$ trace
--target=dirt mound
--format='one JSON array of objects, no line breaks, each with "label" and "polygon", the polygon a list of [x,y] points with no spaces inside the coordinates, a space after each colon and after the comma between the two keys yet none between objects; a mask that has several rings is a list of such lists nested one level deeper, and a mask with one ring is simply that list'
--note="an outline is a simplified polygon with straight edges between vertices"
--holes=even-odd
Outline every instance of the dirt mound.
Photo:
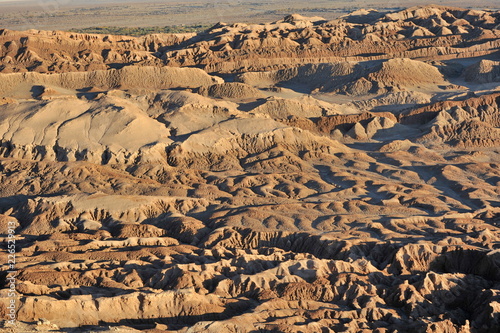
[{"label": "dirt mound", "polygon": [[[491,122],[493,126],[498,127],[499,122],[496,110],[499,108],[500,94],[495,92],[485,94],[478,97],[468,97],[457,100],[450,100],[433,103],[429,105],[413,109],[403,113],[399,117],[400,121],[405,124],[424,124],[432,120],[443,110],[450,110],[454,108],[460,108],[468,110],[473,114],[482,114],[482,121]],[[481,112],[483,111],[490,110],[486,112]]]},{"label": "dirt mound", "polygon": [[390,59],[382,64],[381,68],[368,76],[368,79],[380,84],[388,86],[395,86],[399,85],[404,86],[414,86],[430,84],[440,84],[444,83],[444,78],[437,68],[432,66],[415,60],[407,59]]},{"label": "dirt mound", "polygon": [[338,62],[336,63],[312,64],[275,71],[267,72],[254,72],[244,73],[236,77],[236,80],[257,87],[266,87],[276,85],[288,85],[293,86],[295,85],[304,86],[311,90],[317,89],[323,91],[330,91],[337,86],[347,82],[357,75],[361,75],[363,71],[361,67],[356,63],[352,62]]},{"label": "dirt mound", "polygon": [[171,149],[168,154],[168,164],[178,167],[185,167],[206,169],[206,168],[223,170],[240,168],[239,160],[250,155],[262,153],[277,146],[282,150],[291,152],[295,155],[300,151],[309,151],[311,155],[330,154],[336,151],[347,151],[348,147],[329,139],[315,136],[309,133],[296,128],[291,128],[277,122],[267,119],[238,119],[227,121],[208,129],[192,135],[185,141]]},{"label": "dirt mound", "polygon": [[306,117],[319,117],[325,114],[336,113],[335,109],[333,106],[326,103],[322,103],[314,98],[290,99],[277,98],[271,97],[266,100],[265,103],[258,106],[250,110],[250,112],[258,114],[266,114],[275,119],[286,119],[291,116]]},{"label": "dirt mound", "polygon": [[350,95],[358,96],[373,93],[379,94],[389,92],[396,92],[401,90],[405,91],[414,88],[425,88],[430,85],[438,85],[446,83],[443,76],[437,68],[419,61],[408,59],[391,59],[366,71],[368,72],[362,75],[359,79],[353,81],[340,88],[337,88],[337,91],[344,92]]},{"label": "dirt mound", "polygon": [[465,72],[465,79],[470,82],[483,83],[500,82],[500,61],[495,61],[485,60],[483,59],[475,64],[468,67]]},{"label": "dirt mound", "polygon": [[252,87],[248,85],[236,82],[227,82],[229,83],[224,83],[207,87],[203,87],[199,89],[198,93],[204,96],[208,96],[214,98],[247,99],[252,99],[263,98],[264,96],[259,90]]},{"label": "dirt mound", "polygon": [[492,147],[497,145],[500,133],[498,127],[500,126],[499,103],[500,98],[498,93],[493,93],[475,97],[467,98],[462,100],[454,101],[449,101],[434,103],[424,107],[414,109],[401,115],[400,122],[404,124],[426,124],[425,133],[418,136],[419,142],[425,142],[430,145],[438,145],[444,143],[454,146],[467,148],[474,147]]},{"label": "dirt mound", "polygon": [[432,95],[416,91],[402,91],[398,92],[389,93],[385,94],[373,99],[365,100],[354,101],[352,104],[361,109],[385,109],[395,105],[399,106],[403,106],[412,107],[418,105],[429,104],[431,101],[431,96]]},{"label": "dirt mound", "polygon": [[440,112],[432,123],[430,133],[422,136],[419,140],[425,142],[432,142],[432,144],[437,144],[441,141],[454,146],[467,148],[474,147],[496,147],[500,141],[500,129],[493,126],[491,123],[482,121],[477,118],[473,118],[465,112],[457,108],[448,112],[444,111]]},{"label": "dirt mound", "polygon": [[165,91],[151,95],[149,103],[143,106],[147,113],[158,121],[164,124],[169,130],[173,137],[180,137],[209,128],[223,121],[239,116],[245,116],[244,112],[238,111],[238,104],[224,100],[215,100],[201,96],[197,94],[185,91]]},{"label": "dirt mound", "polygon": [[287,87],[304,88],[311,91],[342,93],[357,96],[371,94],[380,94],[388,92],[396,92],[402,90],[410,90],[416,87],[424,88],[430,85],[441,85],[446,84],[444,77],[436,67],[419,61],[408,59],[391,59],[380,63],[366,63],[344,62],[325,64],[306,65],[294,68],[269,72],[245,73],[238,76],[236,80],[258,87],[264,87],[278,84]]},{"label": "dirt mound", "polygon": [[152,119],[145,113],[134,105],[126,101],[113,97],[105,97],[90,103],[76,99],[71,101],[65,100],[56,100],[25,105],[21,104],[4,109],[0,121],[0,126],[3,130],[1,139],[2,145],[1,152],[2,156],[7,157],[41,160],[73,161],[84,160],[96,163],[122,163],[126,164],[135,163],[142,159],[147,160],[164,160],[165,148],[172,141],[168,138],[170,134],[164,125]]}]

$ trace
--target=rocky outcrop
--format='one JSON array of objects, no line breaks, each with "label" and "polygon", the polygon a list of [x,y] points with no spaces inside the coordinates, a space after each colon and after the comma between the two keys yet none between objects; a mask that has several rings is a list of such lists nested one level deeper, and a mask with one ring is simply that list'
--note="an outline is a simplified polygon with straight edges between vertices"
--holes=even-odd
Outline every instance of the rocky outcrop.
[{"label": "rocky outcrop", "polygon": [[116,88],[127,89],[133,88],[138,89],[160,89],[183,88],[195,88],[222,82],[220,78],[210,76],[198,69],[186,69],[163,67],[148,67],[130,66],[120,69],[103,70],[80,73],[42,74],[32,72],[28,73],[0,74],[0,94],[4,95],[17,94],[22,85],[41,86],[48,85],[48,86],[74,90],[82,90],[86,88],[91,88],[105,90],[111,90]]},{"label": "rocky outcrop", "polygon": [[434,6],[422,6],[389,13],[372,11],[366,16],[356,14],[348,15],[329,21],[316,17],[307,17],[292,15],[276,22],[263,24],[218,24],[206,31],[195,34],[155,34],[137,38],[120,36],[83,34],[54,31],[47,32],[34,30],[23,32],[0,30],[0,56],[3,72],[29,71],[50,72],[83,71],[111,68],[132,63],[140,65],[198,66],[209,72],[239,72],[273,70],[311,63],[321,63],[348,60],[356,61],[401,58],[449,59],[482,56],[495,52],[498,47],[498,18],[494,12]]}]

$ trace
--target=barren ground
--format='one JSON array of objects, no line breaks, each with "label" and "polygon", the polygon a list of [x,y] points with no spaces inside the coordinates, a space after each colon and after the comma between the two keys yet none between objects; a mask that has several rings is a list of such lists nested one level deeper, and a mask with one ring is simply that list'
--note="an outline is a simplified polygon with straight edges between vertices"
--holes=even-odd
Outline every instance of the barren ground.
[{"label": "barren ground", "polygon": [[[0,332],[306,332],[498,332],[500,327],[500,11],[424,6],[387,11],[362,9],[348,14],[330,11],[313,13],[294,3],[299,14],[276,17],[261,4],[241,18],[236,10],[226,20],[200,33],[156,34],[139,37],[88,34],[43,30],[0,30],[0,235],[7,248],[9,230],[16,235],[16,298],[9,297],[9,265],[3,265],[0,272],[0,319],[8,319],[10,300],[15,299],[17,323],[1,322]],[[54,16],[53,27],[67,27],[71,11],[68,7]],[[4,26],[16,28],[12,13],[2,11]],[[1,251],[0,263],[9,263],[8,250]],[[131,3],[128,14],[141,8]]]}]

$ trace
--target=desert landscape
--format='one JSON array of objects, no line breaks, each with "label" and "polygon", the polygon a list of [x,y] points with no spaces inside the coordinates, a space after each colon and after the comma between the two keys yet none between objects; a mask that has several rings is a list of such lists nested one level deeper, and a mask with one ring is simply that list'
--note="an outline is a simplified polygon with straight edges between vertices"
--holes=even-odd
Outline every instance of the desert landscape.
[{"label": "desert landscape", "polygon": [[0,332],[287,332],[353,332],[492,333],[500,331],[500,10],[427,5],[394,10],[362,9],[330,16],[291,14],[265,22],[220,22],[200,31],[133,36],[36,29],[24,30],[0,29],[0,235],[5,246],[0,254]]}]

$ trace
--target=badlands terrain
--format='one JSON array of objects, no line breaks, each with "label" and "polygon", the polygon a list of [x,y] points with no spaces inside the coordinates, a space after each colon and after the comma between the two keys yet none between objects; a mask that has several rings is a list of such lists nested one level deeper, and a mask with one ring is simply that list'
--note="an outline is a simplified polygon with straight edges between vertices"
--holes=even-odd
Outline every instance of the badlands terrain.
[{"label": "badlands terrain", "polygon": [[[432,6],[393,11],[359,10],[332,20],[294,14],[266,24],[220,23],[201,33],[159,34],[135,37],[32,30],[0,30],[0,235],[6,244],[9,225],[16,225],[16,324],[2,322],[1,332],[59,331],[64,332],[422,332],[473,333],[500,332],[500,12]],[[0,253],[1,300],[8,300],[8,252]],[[0,303],[0,320],[8,317],[7,301]]]}]

